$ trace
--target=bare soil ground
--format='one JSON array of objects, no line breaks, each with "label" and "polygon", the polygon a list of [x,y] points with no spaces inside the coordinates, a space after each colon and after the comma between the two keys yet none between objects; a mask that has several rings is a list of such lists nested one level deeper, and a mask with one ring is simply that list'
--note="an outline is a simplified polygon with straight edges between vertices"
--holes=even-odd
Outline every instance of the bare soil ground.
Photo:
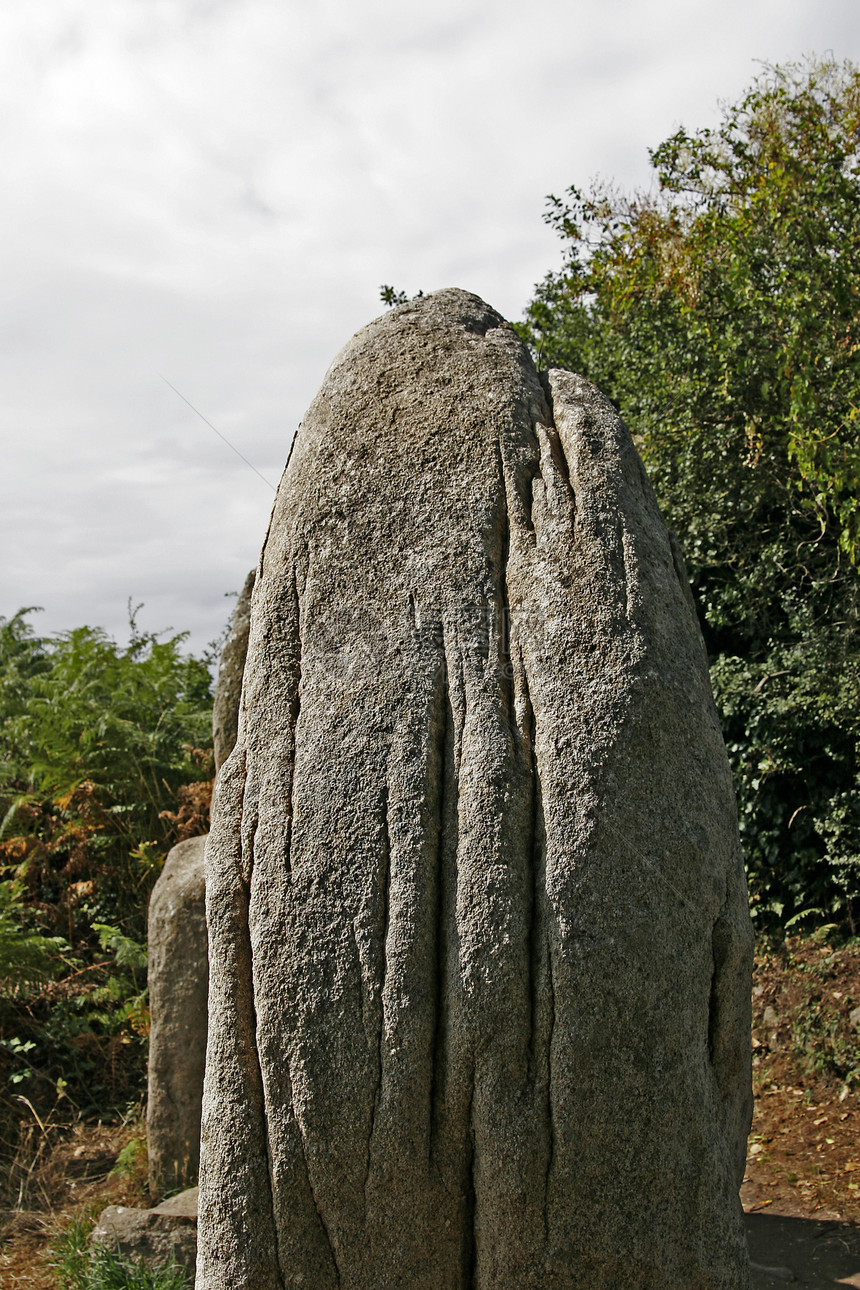
[{"label": "bare soil ground", "polygon": [[[745,1207],[755,1290],[779,1290],[789,1284],[823,1290],[837,1286],[860,1288],[860,1142],[857,1129],[860,1110],[860,942],[834,947],[821,938],[796,939],[760,951],[756,963],[753,998],[754,1087],[756,1107],[742,1197]],[[147,1205],[143,1153],[118,1174],[113,1171],[120,1151],[140,1135],[140,1124],[77,1123],[41,1134],[20,1204],[0,1217],[0,1285],[5,1290],[58,1290],[57,1278],[50,1266],[49,1239],[69,1218],[99,1211],[108,1204]]]},{"label": "bare soil ground", "polygon": [[755,1113],[749,1145],[746,1177],[741,1195],[747,1214],[747,1226],[756,1290],[771,1290],[792,1283],[817,1287],[860,1286],[860,1142],[857,1137],[860,1106],[860,947],[855,942],[839,949],[815,938],[787,940],[782,946],[763,950],[757,955],[753,993],[753,1025]]},{"label": "bare soil ground", "polygon": [[[0,1286],[5,1290],[59,1290],[60,1283],[52,1266],[51,1240],[72,1217],[83,1218],[97,1215],[108,1204],[145,1205],[149,1203],[146,1187],[145,1152],[134,1152],[134,1145],[140,1140],[141,1124],[79,1122],[72,1125],[57,1126],[53,1134],[49,1123],[45,1125],[46,1135],[39,1138],[41,1147],[19,1204],[13,1209],[0,1213]],[[131,1160],[117,1169],[119,1154],[131,1146]]]}]

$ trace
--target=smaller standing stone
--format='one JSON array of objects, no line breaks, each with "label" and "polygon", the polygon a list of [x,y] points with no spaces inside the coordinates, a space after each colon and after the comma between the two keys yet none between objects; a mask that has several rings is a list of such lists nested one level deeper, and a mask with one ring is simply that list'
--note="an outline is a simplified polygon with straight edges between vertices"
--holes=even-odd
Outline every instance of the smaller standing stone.
[{"label": "smaller standing stone", "polygon": [[216,774],[236,744],[243,675],[248,644],[250,619],[250,604],[255,581],[255,571],[250,571],[232,614],[229,633],[221,654],[213,708],[213,729],[214,755]]},{"label": "smaller standing stone", "polygon": [[93,1246],[104,1246],[153,1270],[175,1263],[187,1273],[193,1286],[196,1257],[197,1235],[197,1206],[198,1190],[195,1186],[151,1209],[109,1205],[102,1213],[90,1239]]},{"label": "smaller standing stone", "polygon": [[207,834],[179,843],[170,852],[150,898],[148,938],[151,1023],[150,1037],[147,1125],[150,1188],[154,1196],[196,1181],[199,1165],[199,1145],[207,1028],[208,956],[205,911],[204,854]]}]

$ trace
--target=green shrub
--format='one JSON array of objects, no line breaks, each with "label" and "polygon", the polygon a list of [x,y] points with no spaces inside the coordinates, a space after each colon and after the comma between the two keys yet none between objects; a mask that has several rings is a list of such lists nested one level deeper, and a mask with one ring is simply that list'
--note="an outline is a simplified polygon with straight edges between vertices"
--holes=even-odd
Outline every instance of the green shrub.
[{"label": "green shrub", "polygon": [[23,897],[23,883],[21,879],[0,880],[0,998],[14,997],[22,991],[54,978],[68,963],[68,945],[62,937],[49,937],[28,927],[28,913]]},{"label": "green shrub", "polygon": [[652,192],[627,195],[609,186],[550,199],[548,220],[564,242],[564,264],[538,285],[521,330],[543,366],[571,367],[597,383],[620,408],[640,449],[667,521],[680,538],[710,657],[713,685],[735,776],[754,912],[760,926],[804,926],[835,917],[855,928],[860,908],[860,345],[860,69],[827,59],[766,70],[739,102],[727,105],[717,128],[691,133],[682,128],[650,154],[657,182]]},{"label": "green shrub", "polygon": [[211,771],[211,681],[207,661],[183,653],[181,635],[165,640],[138,631],[132,614],[129,645],[118,645],[101,630],[85,627],[48,637],[36,635],[27,609],[0,620],[0,1034],[0,1193],[12,1203],[5,1162],[22,1158],[22,1108],[29,1106],[39,1121],[126,1109],[142,1096],[148,1031],[145,936],[148,894],[172,843],[207,829]]},{"label": "green shrub", "polygon": [[47,931],[64,935],[74,947],[80,933],[93,944],[92,923],[119,925],[136,940],[144,939],[146,894],[176,833],[178,794],[211,775],[211,679],[205,661],[181,653],[182,635],[163,642],[154,635],[138,633],[133,617],[130,644],[120,647],[99,629],[84,627],[49,638],[36,637],[23,611],[0,625],[0,862],[20,878]]}]

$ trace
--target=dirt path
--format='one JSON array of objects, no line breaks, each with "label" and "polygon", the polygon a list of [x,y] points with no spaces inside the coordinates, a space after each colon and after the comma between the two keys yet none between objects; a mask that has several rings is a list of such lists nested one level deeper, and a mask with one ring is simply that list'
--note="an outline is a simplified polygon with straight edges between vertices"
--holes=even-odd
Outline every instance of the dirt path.
[{"label": "dirt path", "polygon": [[783,1290],[788,1285],[813,1287],[817,1290],[831,1290],[835,1287],[860,1287],[860,1228],[831,1218],[779,1212],[780,1207],[770,1205],[765,1209],[757,1209],[749,1194],[745,1198],[747,1236],[753,1268],[752,1282],[753,1290]]},{"label": "dirt path", "polygon": [[753,1027],[755,1114],[749,1146],[746,1178],[741,1195],[747,1215],[747,1234],[754,1271],[753,1290],[779,1290],[787,1285],[860,1288],[860,1147],[857,1130],[860,1108],[857,1077],[860,1072],[860,947],[856,942],[839,948],[815,937],[805,941],[791,939],[777,947],[763,948],[757,957],[753,995]]}]

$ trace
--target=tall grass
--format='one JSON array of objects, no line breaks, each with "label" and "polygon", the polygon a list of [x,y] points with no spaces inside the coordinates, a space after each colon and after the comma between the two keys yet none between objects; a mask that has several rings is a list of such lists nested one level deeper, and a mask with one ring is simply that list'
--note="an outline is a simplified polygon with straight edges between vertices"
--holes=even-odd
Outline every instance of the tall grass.
[{"label": "tall grass", "polygon": [[89,1240],[93,1225],[92,1221],[74,1218],[55,1241],[53,1266],[58,1276],[62,1290],[187,1290],[190,1283],[183,1269],[174,1264],[160,1268],[148,1268],[103,1246],[90,1247]]}]

